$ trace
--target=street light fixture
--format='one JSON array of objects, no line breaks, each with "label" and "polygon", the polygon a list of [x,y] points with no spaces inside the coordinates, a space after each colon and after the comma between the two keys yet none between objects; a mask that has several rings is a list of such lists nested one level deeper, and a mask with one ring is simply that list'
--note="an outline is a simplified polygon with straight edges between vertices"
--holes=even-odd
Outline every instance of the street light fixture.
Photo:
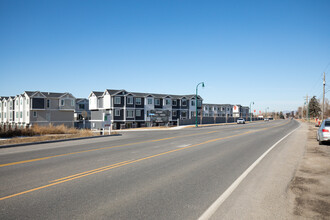
[{"label": "street light fixture", "polygon": [[204,82],[200,82],[198,85],[197,83],[196,90],[196,95],[195,99],[196,103],[195,102],[196,108],[196,127],[198,127],[198,107],[197,109],[198,103],[197,99],[198,93],[198,87],[201,83],[202,85],[203,89],[205,87]]},{"label": "street light fixture", "polygon": [[250,122],[252,122],[252,115],[251,108],[251,104],[254,105],[254,102],[250,102]]}]

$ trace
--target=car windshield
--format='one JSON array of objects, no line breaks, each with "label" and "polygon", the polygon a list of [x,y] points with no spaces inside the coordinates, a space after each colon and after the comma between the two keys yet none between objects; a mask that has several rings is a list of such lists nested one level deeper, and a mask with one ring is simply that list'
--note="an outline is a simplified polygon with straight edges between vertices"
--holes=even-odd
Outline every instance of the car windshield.
[{"label": "car windshield", "polygon": [[330,126],[330,121],[325,121],[325,126]]},{"label": "car windshield", "polygon": [[238,120],[245,120],[243,118],[239,118]]}]

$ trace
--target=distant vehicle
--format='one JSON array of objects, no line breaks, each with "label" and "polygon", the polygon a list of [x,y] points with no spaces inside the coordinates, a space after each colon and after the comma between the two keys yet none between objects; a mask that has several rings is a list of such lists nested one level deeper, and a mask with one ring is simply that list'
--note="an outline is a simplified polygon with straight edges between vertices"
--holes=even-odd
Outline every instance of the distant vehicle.
[{"label": "distant vehicle", "polygon": [[271,117],[267,118],[270,120],[273,120],[273,118]]},{"label": "distant vehicle", "polygon": [[264,118],[264,121],[269,121],[269,118]]},{"label": "distant vehicle", "polygon": [[330,119],[325,119],[322,123],[317,132],[317,141],[319,141],[319,145],[321,145],[326,141],[330,141]]},{"label": "distant vehicle", "polygon": [[237,124],[245,124],[245,119],[241,118],[238,118],[237,120]]}]

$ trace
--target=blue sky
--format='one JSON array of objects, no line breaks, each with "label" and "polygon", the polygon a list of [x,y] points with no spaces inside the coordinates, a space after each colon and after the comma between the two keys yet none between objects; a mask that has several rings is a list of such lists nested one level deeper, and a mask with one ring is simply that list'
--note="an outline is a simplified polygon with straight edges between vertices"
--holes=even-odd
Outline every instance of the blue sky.
[{"label": "blue sky", "polygon": [[295,110],[304,103],[303,98],[306,94],[321,97],[322,87],[322,73],[326,72],[330,83],[330,0],[245,1],[144,0],[127,1],[123,0],[95,1],[73,0],[21,0],[0,0],[0,73],[1,79],[0,96],[16,95],[26,90],[34,90],[58,92],[70,92],[77,97],[87,97],[91,91],[103,91],[107,89],[125,89],[129,91],[177,94],[194,94],[197,83],[205,81],[205,88],[198,91],[206,103],[224,103],[249,105],[251,101],[255,102],[253,109],[264,111],[268,106],[269,111]]}]

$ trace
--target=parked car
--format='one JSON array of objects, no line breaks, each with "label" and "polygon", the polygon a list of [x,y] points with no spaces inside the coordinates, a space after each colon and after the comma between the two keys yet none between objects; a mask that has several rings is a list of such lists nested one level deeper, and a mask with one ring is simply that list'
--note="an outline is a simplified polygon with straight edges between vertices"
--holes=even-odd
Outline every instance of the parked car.
[{"label": "parked car", "polygon": [[269,121],[269,118],[265,118],[264,121]]},{"label": "parked car", "polygon": [[317,142],[318,140],[320,145],[321,145],[326,141],[330,141],[330,119],[325,119],[322,123],[317,132]]},{"label": "parked car", "polygon": [[245,124],[245,119],[241,118],[238,118],[237,120],[237,124]]}]

